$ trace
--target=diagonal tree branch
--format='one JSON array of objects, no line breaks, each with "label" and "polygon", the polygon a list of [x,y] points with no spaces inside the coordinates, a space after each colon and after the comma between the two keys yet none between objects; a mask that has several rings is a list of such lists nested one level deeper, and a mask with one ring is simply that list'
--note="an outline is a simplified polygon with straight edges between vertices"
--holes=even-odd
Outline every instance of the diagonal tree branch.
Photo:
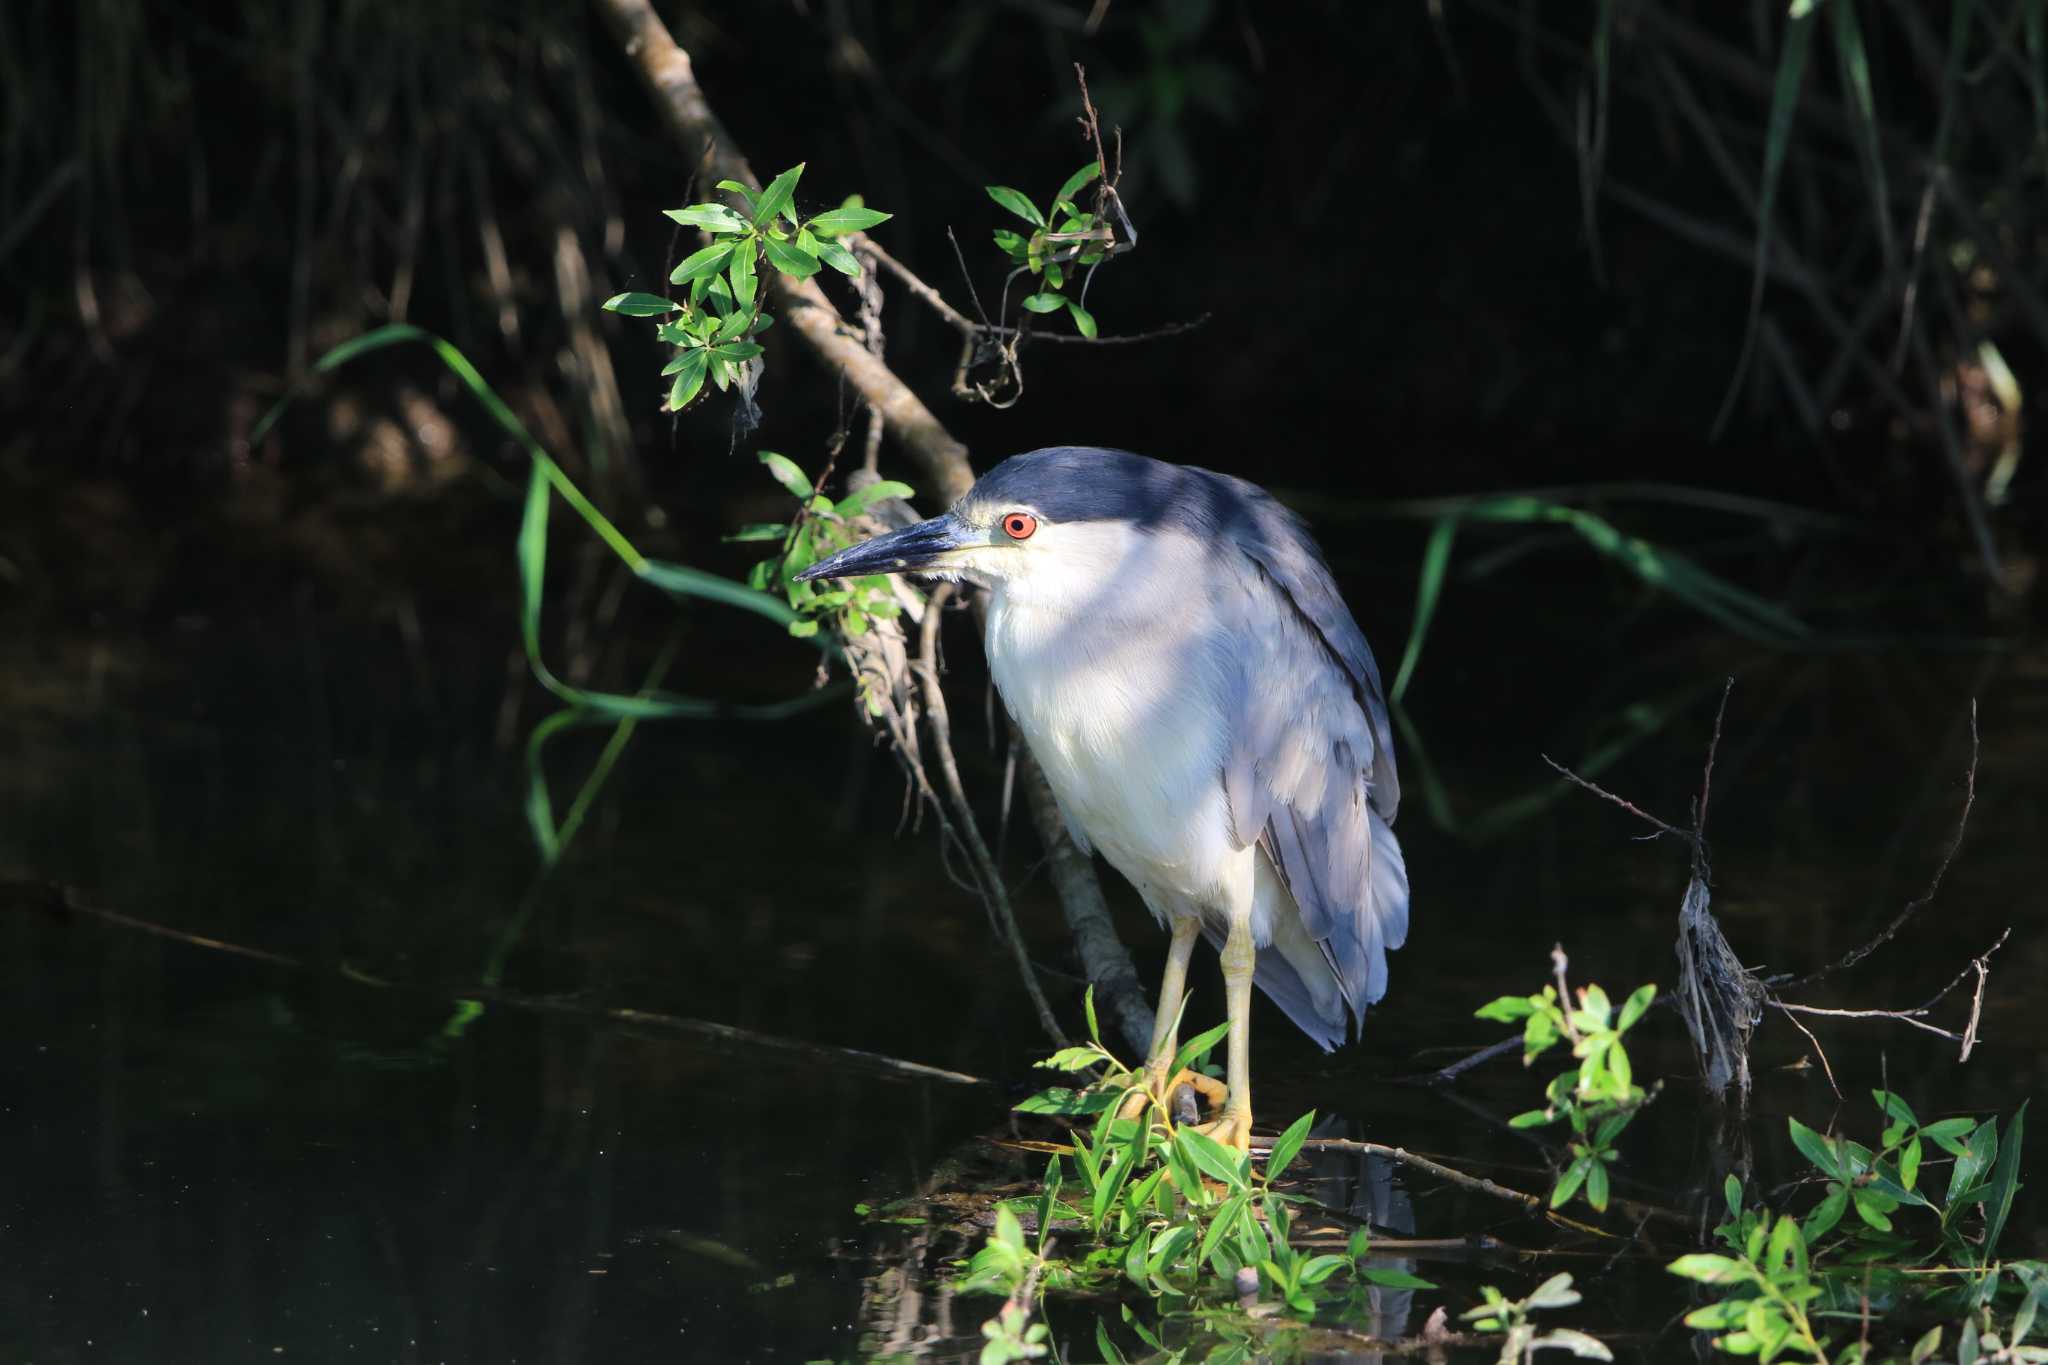
[{"label": "diagonal tree branch", "polygon": [[[879,357],[867,350],[858,328],[850,327],[814,279],[796,280],[773,270],[765,274],[790,329],[874,409],[918,472],[921,485],[939,501],[950,505],[975,482],[966,446],[952,435],[918,396]],[[698,85],[690,56],[677,43],[648,0],[592,0],[595,7],[646,88],[667,131],[689,159],[689,169],[705,180],[732,179],[758,189],[760,182]],[[1127,952],[1115,933],[1090,859],[1072,844],[1048,786],[1028,756],[1025,788],[1037,827],[1048,848],[1050,874],[1086,973],[1124,1037],[1142,1054],[1149,1041],[1151,1012]]]}]

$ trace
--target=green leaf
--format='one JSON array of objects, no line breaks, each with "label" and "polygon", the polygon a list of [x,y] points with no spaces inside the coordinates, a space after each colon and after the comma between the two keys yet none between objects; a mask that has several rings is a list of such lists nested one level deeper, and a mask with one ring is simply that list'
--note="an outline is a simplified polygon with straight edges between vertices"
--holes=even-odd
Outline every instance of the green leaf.
[{"label": "green leaf", "polygon": [[993,241],[998,248],[1014,258],[1021,260],[1027,253],[1026,240],[1022,235],[1007,229],[996,229],[993,233]]},{"label": "green leaf", "polygon": [[1953,1166],[1946,1200],[1952,1211],[1956,1209],[1964,1192],[1977,1185],[1996,1159],[1998,1151],[1998,1120],[1993,1117],[1984,1120],[1975,1127]]},{"label": "green leaf", "polygon": [[1742,1263],[1726,1256],[1708,1253],[1695,1253],[1679,1257],[1666,1267],[1668,1272],[1686,1278],[1709,1284],[1728,1284],[1739,1283],[1750,1278],[1750,1273],[1744,1269]]},{"label": "green leaf", "polygon": [[1197,1260],[1204,1264],[1210,1263],[1211,1258],[1235,1224],[1241,1212],[1247,1205],[1251,1197],[1250,1190],[1241,1190],[1226,1201],[1211,1220],[1198,1251]]},{"label": "green leaf", "polygon": [[1509,1022],[1525,1018],[1535,1011],[1535,1005],[1526,997],[1509,995],[1500,997],[1488,1003],[1475,1012],[1475,1017],[1498,1022]]},{"label": "green leaf", "polygon": [[1796,1148],[1825,1175],[1846,1180],[1851,1174],[1844,1170],[1842,1161],[1831,1141],[1792,1117],[1788,1121],[1791,1138]]},{"label": "green leaf", "polygon": [[1029,198],[1017,190],[1006,186],[986,186],[986,191],[992,200],[1009,211],[1041,229],[1046,226],[1045,219]]},{"label": "green leaf", "polygon": [[827,239],[815,241],[815,254],[822,263],[849,278],[858,278],[862,272],[862,266],[855,254],[836,241]]},{"label": "green leaf", "polygon": [[1757,332],[1775,227],[1774,211],[1802,86],[1815,18],[1812,7],[1793,4],[1780,47],[1766,129],[1764,162],[1760,181],[1756,216],[1758,225],[1749,304],[1738,366],[1712,430],[1718,437],[1740,391]]},{"label": "green leaf", "polygon": [[809,499],[814,491],[810,481],[800,467],[786,457],[776,452],[764,450],[759,453],[759,460],[782,486],[798,499]]},{"label": "green leaf", "polygon": [[1919,1127],[1917,1117],[1905,1100],[1894,1092],[1881,1089],[1872,1089],[1873,1101],[1889,1116],[1913,1127]]},{"label": "green leaf", "polygon": [[1867,1189],[1858,1187],[1851,1190],[1851,1203],[1858,1216],[1871,1227],[1881,1232],[1890,1232],[1893,1225],[1880,1199]]},{"label": "green leaf", "polygon": [[712,354],[720,359],[735,362],[743,362],[759,356],[763,353],[763,349],[759,344],[748,341],[734,341],[717,345],[711,348]]},{"label": "green leaf", "polygon": [[[850,519],[860,515],[876,502],[891,499],[908,499],[914,496],[914,490],[910,485],[892,480],[879,480],[852,493],[837,503],[833,510],[841,518]],[[1096,1036],[1093,1024],[1092,988],[1087,1008],[1091,1022],[1091,1037]]]},{"label": "green leaf", "polygon": [[1051,1087],[1012,1106],[1015,1113],[1073,1116],[1098,1113],[1113,1107],[1116,1096],[1098,1091],[1078,1091],[1063,1087]]},{"label": "green leaf", "polygon": [[1315,1120],[1315,1111],[1311,1110],[1294,1121],[1273,1144],[1267,1161],[1265,1174],[1269,1182],[1277,1178],[1288,1166],[1299,1152]]},{"label": "green leaf", "polygon": [[1966,1117],[1957,1117],[1935,1121],[1919,1130],[1923,1138],[1933,1142],[1951,1154],[1961,1156],[1966,1149],[1963,1139],[1976,1127],[1976,1120]]},{"label": "green leaf", "polygon": [[1098,335],[1097,325],[1092,315],[1073,299],[1067,299],[1066,306],[1074,321],[1078,331],[1082,336],[1093,339]]},{"label": "green leaf", "polygon": [[677,374],[670,392],[667,405],[670,411],[681,411],[691,403],[702,388],[710,357],[705,349],[699,347],[682,351],[671,365]]},{"label": "green leaf", "polygon": [[763,238],[768,263],[783,274],[798,278],[807,278],[816,273],[819,268],[818,258],[792,244],[772,238]]},{"label": "green leaf", "polygon": [[752,214],[755,204],[754,191],[741,182],[730,179],[724,179],[717,182],[716,188],[730,192],[738,196],[746,206],[747,213]]},{"label": "green leaf", "polygon": [[1624,1004],[1615,1027],[1617,1033],[1624,1033],[1639,1019],[1655,999],[1657,988],[1655,984],[1647,984],[1634,991]]},{"label": "green leaf", "polygon": [[1190,1066],[1193,1059],[1207,1051],[1227,1036],[1230,1026],[1228,1020],[1203,1032],[1180,1047],[1168,1069],[1169,1077]]},{"label": "green leaf", "polygon": [[1186,1163],[1199,1173],[1204,1174],[1233,1190],[1244,1188],[1244,1183],[1239,1174],[1236,1153],[1204,1134],[1184,1126],[1175,1130],[1173,1141]]},{"label": "green leaf", "polygon": [[891,214],[856,205],[848,205],[816,215],[805,225],[814,235],[823,238],[869,229],[889,220]]},{"label": "green leaf", "polygon": [[2020,1184],[2018,1176],[2024,1129],[2024,1120],[2029,1101],[2023,1101],[2003,1138],[1997,1161],[1990,1178],[1991,1193],[1985,1204],[1985,1231],[1982,1251],[1984,1260],[1989,1262],[1994,1254]]},{"label": "green leaf", "polygon": [[1738,1177],[1731,1173],[1724,1180],[1724,1198],[1730,1217],[1739,1217],[1742,1210],[1743,1187]]},{"label": "green leaf", "polygon": [[1510,1128],[1521,1129],[1545,1125],[1556,1120],[1560,1115],[1551,1109],[1526,1111],[1513,1117],[1507,1122]]},{"label": "green leaf", "polygon": [[1523,1301],[1528,1309],[1556,1309],[1574,1306],[1581,1302],[1582,1296],[1578,1291],[1572,1288],[1573,1278],[1569,1272],[1559,1272],[1545,1281]]},{"label": "green leaf", "polygon": [[1057,1050],[1053,1055],[1035,1064],[1038,1068],[1072,1071],[1085,1070],[1100,1060],[1101,1054],[1090,1046],[1072,1046]]},{"label": "green leaf", "polygon": [[731,242],[718,242],[704,248],[685,258],[673,271],[670,278],[671,284],[684,284],[712,276],[722,269],[734,253],[735,244]]},{"label": "green leaf", "polygon": [[1028,311],[1041,314],[1052,312],[1062,308],[1067,302],[1064,296],[1056,292],[1047,291],[1032,294],[1023,299],[1022,306]]},{"label": "green leaf", "polygon": [[681,306],[663,297],[641,292],[627,292],[611,296],[602,306],[603,310],[634,317],[655,316],[677,310]]},{"label": "green leaf", "polygon": [[[729,271],[732,293],[735,301],[741,310],[750,310],[753,306],[758,288],[755,252],[750,243],[745,249],[736,251],[731,260]],[[741,317],[747,316],[744,311],[734,315]]]},{"label": "green leaf", "polygon": [[1099,161],[1091,161],[1072,174],[1062,185],[1055,196],[1055,200],[1072,200],[1076,192],[1096,179],[1100,175],[1101,167]]},{"label": "green leaf", "polygon": [[664,214],[681,225],[698,227],[717,234],[733,234],[745,232],[749,225],[747,220],[727,206],[707,202],[680,209],[663,210]]},{"label": "green leaf", "polygon": [[1848,1196],[1846,1189],[1840,1183],[1831,1183],[1830,1192],[1814,1210],[1807,1215],[1803,1225],[1803,1231],[1808,1242],[1815,1242],[1834,1228],[1847,1210]]},{"label": "green leaf", "polygon": [[673,597],[706,599],[750,611],[780,623],[792,623],[797,614],[779,598],[734,580],[684,565],[649,559],[642,562],[638,575],[643,581]]},{"label": "green leaf", "polygon": [[1597,1211],[1605,1212],[1609,1199],[1609,1177],[1607,1165],[1596,1159],[1588,1159],[1587,1164],[1588,1168],[1585,1180],[1586,1199],[1589,1205]]},{"label": "green leaf", "polygon": [[787,628],[788,634],[795,638],[810,638],[818,635],[820,628],[820,622],[815,619],[792,621]]},{"label": "green leaf", "polygon": [[[764,227],[779,213],[785,213],[791,202],[794,190],[805,167],[803,162],[773,178],[754,205],[752,220],[755,227]],[[794,215],[789,213],[790,220],[794,223]]]},{"label": "green leaf", "polygon": [[1550,1207],[1560,1208],[1569,1201],[1585,1181],[1591,1168],[1596,1164],[1588,1158],[1582,1157],[1573,1161],[1557,1181],[1550,1198]]}]

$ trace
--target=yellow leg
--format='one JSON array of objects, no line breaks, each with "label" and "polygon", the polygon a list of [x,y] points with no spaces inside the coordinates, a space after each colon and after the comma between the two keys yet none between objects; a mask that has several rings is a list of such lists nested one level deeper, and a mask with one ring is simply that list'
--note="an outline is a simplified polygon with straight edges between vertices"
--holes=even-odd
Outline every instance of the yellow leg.
[{"label": "yellow leg", "polygon": [[1148,1094],[1164,1106],[1180,1083],[1191,1084],[1213,1104],[1221,1101],[1222,1089],[1211,1079],[1185,1070],[1169,1078],[1167,1071],[1178,1048],[1178,1030],[1188,964],[1200,932],[1200,919],[1191,915],[1173,920],[1168,957],[1162,976],[1154,1029],[1143,1079],[1146,1094],[1129,1095],[1120,1112],[1121,1118],[1136,1119],[1146,1108]]},{"label": "yellow leg", "polygon": [[1220,1142],[1247,1151],[1250,1144],[1252,1117],[1249,1066],[1249,1018],[1256,953],[1248,918],[1233,918],[1221,955],[1226,991],[1227,1016],[1229,1021],[1227,1073],[1228,1099],[1222,1116],[1202,1130]]},{"label": "yellow leg", "polygon": [[1200,920],[1193,915],[1173,920],[1169,951],[1161,981],[1158,1003],[1148,1061],[1162,1071],[1177,1049],[1177,1030],[1189,961],[1200,930]]}]

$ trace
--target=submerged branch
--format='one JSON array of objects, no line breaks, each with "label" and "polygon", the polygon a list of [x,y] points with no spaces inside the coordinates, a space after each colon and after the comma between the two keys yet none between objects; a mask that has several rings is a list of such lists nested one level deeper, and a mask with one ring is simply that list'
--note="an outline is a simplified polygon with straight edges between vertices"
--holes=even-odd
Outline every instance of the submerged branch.
[{"label": "submerged branch", "polygon": [[[1309,1138],[1302,1143],[1302,1149],[1351,1152],[1378,1156],[1429,1174],[1461,1188],[1519,1205],[1532,1212],[1550,1214],[1550,1202],[1541,1196],[1503,1186],[1485,1177],[1475,1176],[1405,1149],[1378,1143],[1334,1138]],[[1631,1217],[1662,1222],[1691,1229],[1695,1220],[1681,1212],[1624,1198],[1613,1199],[1614,1208]]]},{"label": "submerged branch", "polygon": [[[453,1000],[483,1001],[529,1012],[563,1015],[687,1035],[808,1062],[847,1067],[881,1076],[975,1087],[993,1087],[995,1082],[973,1075],[863,1050],[771,1035],[723,1023],[622,1006],[592,1006],[556,998],[530,996],[486,985],[436,985],[384,979],[344,963],[332,973],[361,986]],[[71,915],[296,972],[327,975],[323,966],[281,953],[196,934],[92,904],[72,888],[32,883],[0,885],[0,893],[19,908]]]}]

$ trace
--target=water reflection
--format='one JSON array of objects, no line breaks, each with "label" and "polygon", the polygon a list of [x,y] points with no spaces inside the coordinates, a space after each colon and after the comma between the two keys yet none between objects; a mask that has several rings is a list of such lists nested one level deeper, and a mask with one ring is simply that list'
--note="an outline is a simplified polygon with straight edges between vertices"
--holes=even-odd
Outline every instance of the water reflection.
[{"label": "water reflection", "polygon": [[[516,750],[523,679],[504,668],[505,635],[442,622],[419,651],[393,635],[308,619],[141,639],[0,637],[0,1033],[0,1165],[17,1176],[0,1199],[0,1359],[206,1361],[264,1356],[422,1360],[778,1359],[970,1351],[990,1305],[945,1287],[982,1237],[986,1192],[1024,1192],[1045,1167],[974,1140],[1003,1121],[1005,1095],[908,1081],[575,1015],[486,1009],[452,1035],[453,1006],[533,900],[503,967],[505,988],[567,1005],[659,1010],[1011,1080],[1045,1050],[1007,964],[928,844],[894,839],[895,775],[833,714],[766,729],[649,732],[623,767],[561,878],[536,889]],[[2040,975],[2047,666],[2023,659],[2008,680],[1875,656],[1761,661],[1745,668],[1716,780],[1716,909],[1747,963],[1786,971],[1828,960],[1916,893],[1953,813],[1955,733],[1910,719],[1957,716],[1981,693],[1986,741],[1978,810],[1936,911],[1817,1004],[1896,1005],[1922,1000],[2010,923],[1969,1066],[1944,1039],[1863,1022],[1820,1028],[1858,1125],[1865,1091],[1887,1073],[1923,1116],[2010,1111],[2048,1079],[2030,984]],[[1684,861],[1594,803],[1562,802],[1514,839],[1468,846],[1403,812],[1414,865],[1431,874],[1403,974],[1359,1046],[1328,1057],[1255,1024],[1266,1113],[1345,1110],[1318,1130],[1410,1147],[1527,1190],[1546,1187],[1543,1152],[1488,1118],[1528,1109],[1541,1083],[1508,1058],[1460,1078],[1457,1098],[1384,1083],[1496,1035],[1470,1012],[1491,995],[1541,986],[1552,941],[1572,944],[1575,980],[1667,980]],[[1762,1189],[1798,1170],[1784,1118],[1825,1126],[1839,1109],[1802,1039],[1768,1022],[1760,1034],[1754,1119],[1717,1141],[1676,1029],[1643,1033],[1636,1071],[1670,1082],[1626,1137],[1616,1188],[1673,1205],[1717,1187],[1730,1149]],[[1471,1304],[1480,1281],[1527,1289],[1536,1266],[1506,1259],[1475,1267],[1460,1238],[1531,1246],[1552,1230],[1515,1209],[1414,1180],[1366,1155],[1309,1155],[1317,1196],[1384,1233],[1452,1245],[1375,1253],[1444,1287],[1373,1291],[1348,1358]],[[1431,703],[1478,726],[1466,751],[1421,716],[1459,799],[1528,789],[1533,702],[1478,679],[1433,687]],[[1563,1247],[1598,1320],[1658,1333],[1685,1304],[1657,1264],[1591,1241]],[[1697,735],[1636,751],[1615,783],[1670,816],[1697,782]],[[295,958],[299,971],[65,915],[44,894],[55,885],[136,917]],[[1064,964],[1056,911],[1017,857],[1021,914],[1045,963]],[[1059,1338],[1088,1355],[1103,1302],[1054,1305]],[[2015,1252],[2042,1246],[2040,1182],[2032,1182],[2007,1232]],[[1196,970],[1194,1012],[1221,1013],[1211,961]],[[839,808],[879,811],[873,827],[834,824]],[[1638,1358],[1669,1356],[1678,1341],[1651,1337]]]}]

